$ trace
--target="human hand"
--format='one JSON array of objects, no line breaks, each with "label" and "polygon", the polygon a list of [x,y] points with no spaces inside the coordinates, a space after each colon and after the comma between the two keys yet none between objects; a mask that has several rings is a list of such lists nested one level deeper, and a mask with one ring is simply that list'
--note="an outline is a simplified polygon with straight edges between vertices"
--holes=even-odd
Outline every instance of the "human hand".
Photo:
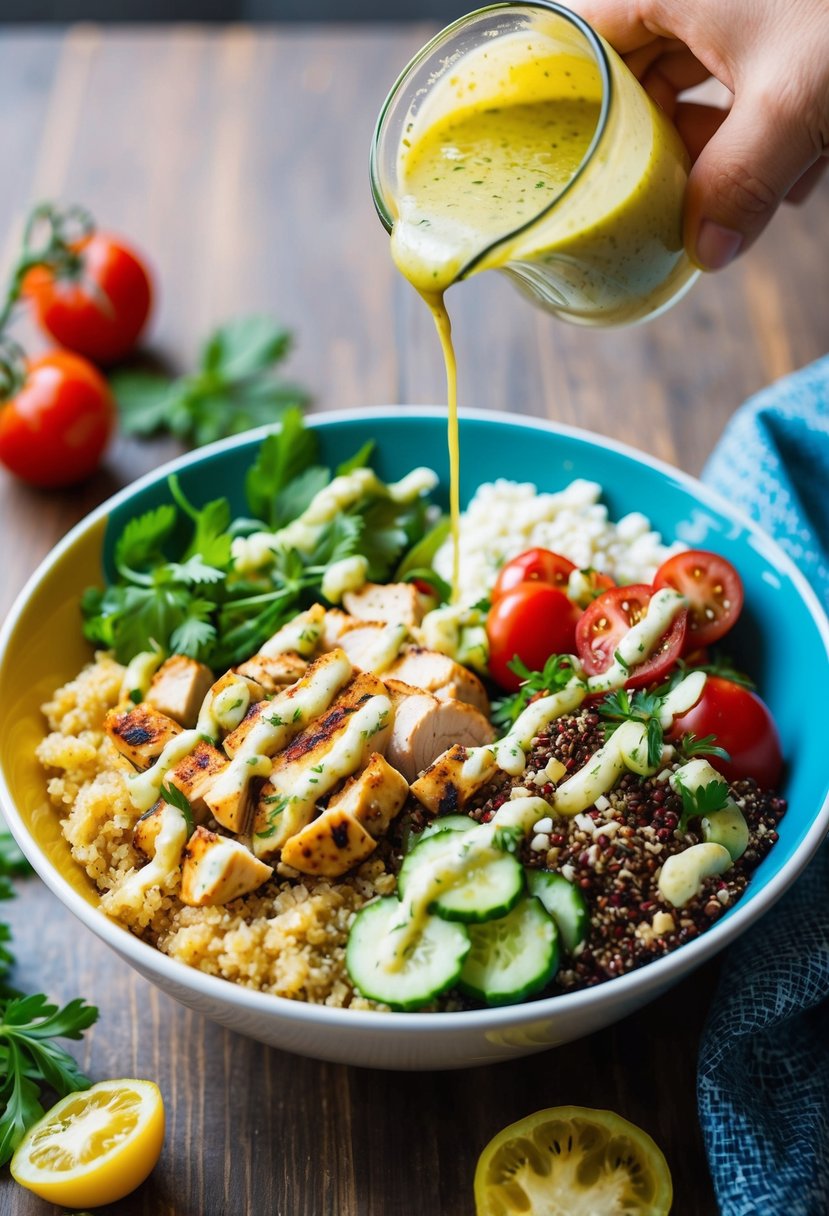
[{"label": "human hand", "polygon": [[[807,195],[826,166],[829,153],[829,2],[823,0],[665,0],[564,0],[572,10],[585,18],[616,50],[677,127],[694,162],[687,188],[685,212],[685,243],[691,256],[703,269],[718,270],[749,246],[764,228],[782,200],[800,202]],[[730,110],[679,100],[682,93],[711,77],[718,79],[734,96]]]}]

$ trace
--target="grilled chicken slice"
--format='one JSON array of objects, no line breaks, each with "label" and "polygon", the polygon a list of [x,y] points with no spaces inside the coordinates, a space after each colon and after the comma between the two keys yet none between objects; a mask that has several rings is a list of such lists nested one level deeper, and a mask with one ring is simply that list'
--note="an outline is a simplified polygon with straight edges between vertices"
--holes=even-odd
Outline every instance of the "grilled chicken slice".
[{"label": "grilled chicken slice", "polygon": [[162,800],[158,800],[150,810],[141,815],[134,826],[132,841],[135,848],[150,860],[155,854],[156,841],[162,825],[162,818],[165,804]]},{"label": "grilled chicken slice", "polygon": [[411,791],[426,809],[434,815],[442,815],[462,810],[467,804],[492,778],[497,770],[493,749],[487,747],[471,748],[455,745],[438,758],[411,786]]},{"label": "grilled chicken slice", "polygon": [[251,892],[263,884],[273,873],[272,867],[260,861],[240,842],[209,831],[199,826],[188,841],[183,854],[180,894],[181,901],[189,906],[201,907],[222,904]]},{"label": "grilled chicken slice", "polygon": [[289,652],[294,652],[307,659],[313,654],[317,646],[326,616],[325,609],[319,604],[315,604],[308,610],[299,614],[280,629],[260,648],[259,654],[267,658],[271,658]]},{"label": "grilled chicken slice", "polygon": [[344,633],[354,626],[354,618],[336,607],[326,611],[318,645],[324,651],[328,651],[339,645],[340,639]]},{"label": "grilled chicken slice", "polygon": [[202,705],[197,724],[198,729],[203,733],[218,738],[235,729],[248,711],[250,706],[262,700],[266,691],[260,683],[244,675],[229,669],[210,688]]},{"label": "grilled chicken slice", "polygon": [[269,657],[259,653],[239,665],[234,669],[237,674],[245,676],[259,683],[267,693],[277,692],[294,683],[303,676],[308,666],[308,661],[296,653],[286,652]]},{"label": "grilled chicken slice", "polygon": [[139,770],[147,769],[159,756],[167,743],[181,733],[182,727],[170,717],[149,705],[142,703],[127,711],[112,708],[105,716],[104,729],[118,751]]},{"label": "grilled chicken slice", "polygon": [[302,677],[288,688],[283,689],[270,700],[261,701],[251,707],[237,728],[225,737],[224,747],[228,755],[235,757],[238,753],[272,755],[285,746],[312,721],[328,710],[336,696],[352,677],[353,668],[343,650],[337,648],[320,657],[307,667]]},{"label": "grilled chicken slice", "polygon": [[316,876],[336,877],[342,875],[370,856],[377,847],[377,842],[365,828],[346,810],[335,808],[325,811],[321,816],[287,841],[282,851],[282,861],[303,873]]},{"label": "grilled chicken slice", "polygon": [[464,702],[452,699],[440,700],[432,694],[393,679],[385,679],[385,683],[391,695],[395,711],[392,731],[386,754],[390,763],[409,781],[413,781],[440,756],[455,744],[467,747],[475,747],[492,742],[496,734],[487,718],[476,708]]},{"label": "grilled chicken slice", "polygon": [[173,655],[162,664],[152,679],[144,701],[160,712],[172,718],[183,727],[188,728],[195,726],[202,703],[213,682],[213,674],[209,667],[183,655]]},{"label": "grilled chicken slice", "polygon": [[489,701],[482,683],[476,676],[446,655],[419,647],[408,647],[383,674],[434,694],[439,699],[459,700],[472,706],[488,717],[489,711]]},{"label": "grilled chicken slice", "polygon": [[253,848],[258,857],[271,856],[313,819],[317,802],[344,779],[363,767],[371,752],[384,752],[391,729],[392,705],[383,684],[370,674],[359,674],[351,683],[326,714],[309,725],[274,761],[271,777],[262,788],[253,826]]},{"label": "grilled chicken slice", "polygon": [[435,604],[431,598],[422,594],[413,583],[374,584],[367,583],[357,591],[347,592],[343,597],[344,607],[352,616],[370,621],[394,624],[404,624],[410,628],[419,626],[425,614]]},{"label": "grilled chicken slice", "polygon": [[232,760],[216,777],[204,795],[205,803],[220,824],[234,832],[242,831],[249,816],[252,781],[270,776],[270,757],[288,745],[293,738],[328,709],[342,687],[346,685],[352,674],[352,666],[342,650],[336,650],[322,656],[310,666],[301,680],[270,700],[262,701],[253,706],[238,727],[225,738],[224,747]]},{"label": "grilled chicken slice", "polygon": [[338,644],[345,650],[354,666],[362,671],[378,674],[386,671],[395,663],[402,647],[409,638],[408,628],[402,624],[387,624],[379,622],[355,622],[354,626],[342,633]]},{"label": "grilled chicken slice", "polygon": [[167,784],[176,786],[188,800],[197,822],[209,812],[204,799],[205,795],[217,776],[227,765],[226,757],[222,752],[205,739],[200,739],[190,753],[168,770],[165,779]]},{"label": "grilled chicken slice", "polygon": [[349,779],[345,784],[329,801],[327,810],[337,809],[348,812],[377,840],[386,832],[390,824],[402,808],[409,794],[409,783],[381,754],[374,752],[363,770]]}]

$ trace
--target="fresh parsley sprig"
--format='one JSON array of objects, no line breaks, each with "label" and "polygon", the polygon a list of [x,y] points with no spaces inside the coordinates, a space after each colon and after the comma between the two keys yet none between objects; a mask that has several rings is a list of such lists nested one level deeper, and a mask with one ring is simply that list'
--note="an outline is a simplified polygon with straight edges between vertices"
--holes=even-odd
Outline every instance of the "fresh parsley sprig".
[{"label": "fresh parsley sprig", "polygon": [[730,800],[729,787],[725,781],[713,781],[691,790],[678,779],[676,783],[679,790],[682,802],[682,811],[678,827],[678,831],[685,831],[691,819],[709,815],[726,807]]},{"label": "fresh parsley sprig", "polygon": [[603,721],[605,738],[609,739],[618,727],[625,721],[633,721],[643,723],[646,729],[649,766],[654,767],[658,764],[662,753],[663,741],[663,730],[660,717],[664,702],[663,697],[656,693],[638,690],[631,695],[627,689],[623,688],[606,695],[596,708]]},{"label": "fresh parsley sprig", "polygon": [[703,756],[712,756],[730,763],[731,757],[726,750],[716,745],[716,735],[710,734],[699,738],[692,732],[686,732],[675,746],[683,759],[688,760]]},{"label": "fresh parsley sprig", "polygon": [[[53,1091],[60,1097],[91,1085],[71,1055],[53,1041],[57,1038],[81,1039],[83,1033],[97,1018],[98,1010],[77,998],[62,1008],[50,1003],[44,994],[24,995],[9,987],[6,978],[15,958],[5,944],[12,938],[8,924],[0,922],[0,1167],[9,1159],[28,1128],[44,1114],[42,1099],[44,1090]],[[0,899],[15,896],[9,879],[31,871],[5,825],[0,822]]]},{"label": "fresh parsley sprig", "polygon": [[97,1021],[98,1009],[77,998],[62,1008],[49,1003],[46,995],[36,994],[4,1000],[0,1014],[0,1106],[4,1107],[0,1121],[0,1164],[4,1164],[12,1154],[28,1128],[45,1114],[41,1100],[44,1088],[53,1091],[60,1097],[89,1087],[91,1082],[80,1070],[73,1057],[52,1040],[59,1038],[80,1039],[84,1030]]},{"label": "fresh parsley sprig", "polygon": [[545,663],[542,671],[530,671],[518,656],[508,663],[509,668],[523,681],[517,693],[492,701],[491,716],[494,725],[499,729],[508,730],[535,696],[540,693],[551,695],[565,687],[575,673],[572,656],[567,655],[552,655]]},{"label": "fresh parsley sprig", "polygon": [[[118,580],[104,589],[88,588],[81,601],[85,637],[94,644],[114,651],[119,662],[128,663],[137,653],[159,646],[167,653],[180,653],[204,662],[215,669],[225,668],[249,656],[290,617],[318,598],[328,565],[358,553],[366,558],[368,579],[380,582],[388,578],[403,554],[423,536],[430,523],[425,499],[400,504],[381,492],[369,492],[321,526],[307,552],[279,546],[276,533],[304,512],[314,497],[331,480],[331,471],[320,464],[317,434],[306,428],[300,409],[288,409],[279,430],[265,438],[244,481],[249,515],[234,520],[229,502],[223,497],[197,507],[188,499],[177,476],[168,479],[171,500],[127,522],[113,547]],[[275,536],[261,569],[245,572],[236,569],[232,552],[234,539],[260,530]],[[371,441],[338,467],[336,474],[347,474],[366,465],[373,451]]]},{"label": "fresh parsley sprig", "polygon": [[216,330],[203,346],[195,372],[175,378],[142,368],[120,369],[109,380],[119,408],[122,431],[144,437],[167,430],[186,443],[197,446],[277,420],[286,409],[306,405],[309,396],[303,388],[281,379],[276,370],[291,349],[291,335],[266,315],[234,319]]}]

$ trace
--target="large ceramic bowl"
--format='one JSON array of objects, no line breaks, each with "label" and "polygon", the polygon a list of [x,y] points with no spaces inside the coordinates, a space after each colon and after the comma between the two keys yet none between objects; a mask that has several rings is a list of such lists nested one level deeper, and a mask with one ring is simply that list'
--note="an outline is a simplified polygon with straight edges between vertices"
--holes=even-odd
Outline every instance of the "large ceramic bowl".
[{"label": "large ceramic bowl", "polygon": [[[233,1029],[283,1049],[330,1060],[386,1068],[449,1068],[494,1061],[563,1043],[611,1024],[659,994],[754,924],[793,882],[825,836],[829,819],[829,775],[822,717],[808,709],[807,695],[829,683],[829,626],[807,584],[777,546],[701,484],[627,448],[578,431],[503,416],[468,414],[462,421],[462,494],[467,500],[478,483],[500,477],[531,479],[548,491],[579,475],[601,482],[613,518],[633,509],[644,509],[665,536],[719,551],[737,566],[746,584],[746,608],[734,640],[737,659],[752,671],[777,720],[788,765],[785,791],[790,803],[777,844],[755,874],[743,899],[703,936],[639,970],[589,990],[505,1008],[445,1014],[376,1013],[310,1006],[248,990],[199,972],[154,950],[97,911],[95,890],[71,859],[46,800],[44,778],[33,756],[44,727],[38,707],[57,685],[73,676],[90,655],[79,629],[78,598],[85,585],[100,579],[105,533],[162,498],[167,473],[175,469],[188,496],[202,501],[224,492],[241,513],[243,474],[263,433],[253,433],[191,454],[151,474],[112,498],[69,534],[39,568],[21,594],[0,634],[0,795],[13,832],[42,879],[73,914],[146,977],[179,1000]],[[377,440],[377,470],[384,478],[398,478],[417,464],[432,464],[446,481],[446,416],[439,410],[399,408],[312,418],[326,461],[335,464],[369,438]]]}]

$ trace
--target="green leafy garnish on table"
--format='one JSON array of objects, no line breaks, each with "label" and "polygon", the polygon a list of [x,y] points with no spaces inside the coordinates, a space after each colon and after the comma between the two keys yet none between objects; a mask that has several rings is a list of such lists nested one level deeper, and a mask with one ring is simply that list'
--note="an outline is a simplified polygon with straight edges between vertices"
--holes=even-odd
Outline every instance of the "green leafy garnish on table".
[{"label": "green leafy garnish on table", "polygon": [[277,420],[286,409],[307,404],[308,394],[301,386],[282,380],[277,370],[291,348],[291,334],[265,315],[234,319],[216,330],[202,348],[196,371],[176,378],[142,368],[121,369],[112,374],[110,384],[119,408],[122,430],[129,435],[148,436],[167,430],[186,443],[198,446]]},{"label": "green leafy garnish on table", "polygon": [[[0,944],[0,1166],[8,1161],[28,1128],[45,1114],[41,1099],[45,1091],[52,1091],[60,1097],[89,1086],[91,1082],[81,1073],[75,1059],[53,1041],[58,1038],[81,1039],[83,1031],[97,1020],[98,1010],[77,998],[62,1008],[52,1004],[44,994],[24,995],[8,986],[7,976],[15,958],[5,945]],[[31,871],[6,827],[0,822],[0,899],[15,895],[8,879]],[[10,927],[0,922],[0,943],[7,943],[11,939]]]},{"label": "green leafy garnish on table", "polygon": [[[330,564],[359,554],[366,559],[368,580],[386,581],[404,553],[424,535],[429,523],[428,502],[421,496],[409,502],[396,502],[379,490],[366,492],[319,526],[305,548],[280,544],[279,531],[303,514],[317,493],[331,482],[332,471],[319,463],[318,436],[305,426],[300,410],[288,409],[279,430],[265,438],[244,481],[249,516],[233,520],[229,501],[220,497],[198,507],[189,501],[175,475],[168,479],[171,500],[129,521],[115,541],[114,556],[118,580],[106,588],[88,588],[81,601],[85,637],[94,644],[113,650],[117,659],[124,663],[157,644],[167,653],[179,653],[203,661],[215,669],[225,668],[249,656],[288,619],[320,597],[324,574]],[[233,555],[233,541],[257,533],[266,534],[264,557],[253,569],[239,569]],[[368,443],[335,470],[346,476],[365,466],[373,451]],[[189,529],[189,537],[183,546],[178,538]]]},{"label": "green leafy garnish on table", "polygon": [[84,1030],[95,1022],[99,1010],[80,999],[71,1000],[63,1009],[50,1003],[43,994],[6,999],[0,1007],[0,1103],[4,1108],[0,1123],[0,1165],[7,1161],[29,1127],[43,1116],[45,1110],[41,1102],[44,1090],[52,1090],[60,1097],[88,1088],[91,1082],[79,1069],[73,1057],[53,1041],[57,1038],[80,1039]]}]

